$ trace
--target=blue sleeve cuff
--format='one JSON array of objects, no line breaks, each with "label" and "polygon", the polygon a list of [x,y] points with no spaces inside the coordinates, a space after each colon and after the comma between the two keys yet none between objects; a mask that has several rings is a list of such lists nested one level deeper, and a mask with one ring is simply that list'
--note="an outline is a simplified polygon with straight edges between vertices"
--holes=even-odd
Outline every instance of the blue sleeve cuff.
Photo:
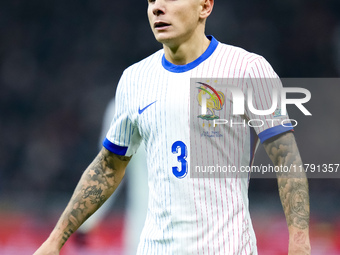
[{"label": "blue sleeve cuff", "polygon": [[290,124],[292,123],[288,123],[284,125],[286,126],[281,125],[270,128],[265,130],[258,134],[259,140],[260,138],[261,143],[265,142],[266,140],[275,136],[281,134],[285,132],[292,131],[294,130],[292,125]]},{"label": "blue sleeve cuff", "polygon": [[108,150],[113,153],[118,155],[125,156],[127,151],[128,147],[119,146],[113,143],[106,138],[105,139],[103,142],[103,146]]}]

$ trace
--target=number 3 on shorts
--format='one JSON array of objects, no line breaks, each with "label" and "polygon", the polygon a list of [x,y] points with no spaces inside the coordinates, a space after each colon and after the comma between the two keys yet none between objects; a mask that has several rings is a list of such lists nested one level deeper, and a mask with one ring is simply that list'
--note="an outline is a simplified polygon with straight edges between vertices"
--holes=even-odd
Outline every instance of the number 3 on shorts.
[{"label": "number 3 on shorts", "polygon": [[177,141],[173,143],[172,148],[172,153],[174,154],[178,154],[180,148],[180,154],[181,155],[177,156],[178,163],[179,161],[181,164],[181,169],[180,169],[176,166],[172,167],[172,171],[175,176],[180,179],[184,178],[187,174],[188,171],[186,157],[187,159],[187,146],[181,141]]}]

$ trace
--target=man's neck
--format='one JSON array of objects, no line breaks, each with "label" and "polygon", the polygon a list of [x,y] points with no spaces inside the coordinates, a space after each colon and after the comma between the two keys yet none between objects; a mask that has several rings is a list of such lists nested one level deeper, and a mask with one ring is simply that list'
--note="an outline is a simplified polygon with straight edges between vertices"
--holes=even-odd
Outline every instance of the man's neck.
[{"label": "man's neck", "polygon": [[197,36],[196,38],[192,37],[186,41],[182,43],[177,46],[170,47],[164,44],[163,45],[165,54],[165,58],[170,62],[176,65],[184,65],[194,61],[195,60],[203,54],[209,46],[210,42],[210,41],[204,34],[201,36]]}]

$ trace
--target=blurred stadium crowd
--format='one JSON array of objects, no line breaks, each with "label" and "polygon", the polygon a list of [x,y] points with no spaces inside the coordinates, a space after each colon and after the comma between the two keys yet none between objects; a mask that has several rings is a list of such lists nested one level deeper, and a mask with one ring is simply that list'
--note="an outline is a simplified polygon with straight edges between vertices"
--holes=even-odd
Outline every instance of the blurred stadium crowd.
[{"label": "blurred stadium crowd", "polygon": [[[55,1],[34,1],[13,0],[0,2],[0,132],[1,136],[0,149],[0,205],[3,210],[10,209],[41,210],[49,207],[49,198],[64,193],[68,199],[81,173],[98,151],[98,140],[104,111],[107,104],[114,95],[116,85],[123,70],[131,64],[147,56],[161,47],[154,39],[149,27],[146,15],[147,1],[134,0],[120,1],[97,0]],[[270,62],[281,77],[338,77],[340,72],[340,1],[322,1],[310,0],[306,1],[290,0],[239,0],[237,1],[215,1],[215,9],[207,24],[207,34],[212,34],[220,41],[239,46],[262,55]],[[327,188],[339,192],[340,186],[334,182],[318,182],[313,180],[320,189]],[[257,181],[251,189],[266,191],[266,187],[272,188],[273,182]],[[329,148],[329,153],[339,153],[339,148],[334,146]],[[301,140],[312,138],[302,136]],[[337,94],[333,98],[337,102]]]}]

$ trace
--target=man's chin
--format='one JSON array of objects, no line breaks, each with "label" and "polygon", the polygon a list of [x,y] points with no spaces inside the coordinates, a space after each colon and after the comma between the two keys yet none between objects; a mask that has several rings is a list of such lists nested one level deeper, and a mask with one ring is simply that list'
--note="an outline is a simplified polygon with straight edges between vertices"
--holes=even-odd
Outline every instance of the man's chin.
[{"label": "man's chin", "polygon": [[171,37],[163,35],[155,35],[156,40],[161,43],[163,44],[168,42],[171,41]]},{"label": "man's chin", "polygon": [[175,38],[171,36],[165,35],[167,36],[163,35],[159,35],[157,36],[155,35],[156,40],[160,43],[164,45],[170,47],[174,47],[172,46],[176,45],[176,40],[177,42],[176,38]]},{"label": "man's chin", "polygon": [[157,41],[162,43],[170,40],[173,40],[175,36],[174,35],[174,34],[169,31],[153,31],[154,33],[155,38]]}]

